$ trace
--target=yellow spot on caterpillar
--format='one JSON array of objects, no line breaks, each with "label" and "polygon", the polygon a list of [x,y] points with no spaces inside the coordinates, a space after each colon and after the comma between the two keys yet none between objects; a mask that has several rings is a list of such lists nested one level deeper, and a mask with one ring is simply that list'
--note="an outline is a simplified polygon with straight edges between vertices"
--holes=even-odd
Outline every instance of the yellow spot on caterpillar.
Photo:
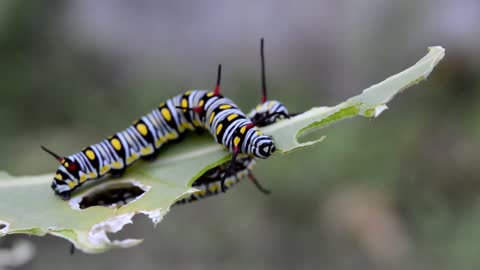
[{"label": "yellow spot on caterpillar", "polygon": [[170,111],[166,108],[165,107],[161,109],[162,116],[164,117],[166,121],[170,121],[172,118]]},{"label": "yellow spot on caterpillar", "polygon": [[80,176],[80,183],[82,183],[86,181],[87,180],[87,176],[83,174]]},{"label": "yellow spot on caterpillar", "polygon": [[159,148],[163,143],[167,141],[167,138],[163,137],[160,137],[156,142],[156,148]]},{"label": "yellow spot on caterpillar", "polygon": [[219,135],[223,127],[224,126],[220,123],[217,127],[216,132],[217,135]]},{"label": "yellow spot on caterpillar", "polygon": [[97,176],[98,176],[96,172],[90,172],[88,175],[88,177],[92,179],[97,178]]},{"label": "yellow spot on caterpillar", "polygon": [[70,188],[74,188],[75,187],[75,183],[72,181],[71,181],[67,182],[67,183]]},{"label": "yellow spot on caterpillar", "polygon": [[238,146],[239,142],[240,144],[241,138],[237,136],[234,138],[234,145],[237,146]]},{"label": "yellow spot on caterpillar", "polygon": [[68,162],[64,162],[63,164],[67,169],[69,167],[69,163]]},{"label": "yellow spot on caterpillar", "polygon": [[183,98],[181,102],[181,107],[186,108],[188,108],[188,103],[187,99]]},{"label": "yellow spot on caterpillar", "polygon": [[231,179],[225,181],[225,186],[227,187],[231,187],[234,183],[235,182]]},{"label": "yellow spot on caterpillar", "polygon": [[168,133],[166,136],[167,139],[169,140],[173,140],[177,138],[178,138],[178,134],[175,132],[170,132],[172,133]]},{"label": "yellow spot on caterpillar", "polygon": [[260,105],[257,105],[256,109],[257,111],[261,109],[262,108],[262,104],[258,104]]},{"label": "yellow spot on caterpillar", "polygon": [[240,129],[240,133],[243,134],[246,132],[246,128],[248,127],[244,126]]},{"label": "yellow spot on caterpillar", "polygon": [[189,90],[185,92],[185,95],[190,95],[193,91],[194,90]]},{"label": "yellow spot on caterpillar", "polygon": [[141,123],[139,124],[137,124],[136,127],[139,132],[142,136],[146,136],[148,134],[148,130],[145,124]]},{"label": "yellow spot on caterpillar", "polygon": [[100,174],[103,175],[107,173],[110,169],[111,168],[107,165],[106,165],[102,167],[100,171]]},{"label": "yellow spot on caterpillar", "polygon": [[225,105],[221,105],[219,108],[223,110],[225,109],[229,109],[233,107],[229,104],[223,104]]},{"label": "yellow spot on caterpillar", "polygon": [[142,156],[145,156],[153,153],[154,149],[153,151],[153,147],[149,146],[149,147],[144,148],[140,151]]},{"label": "yellow spot on caterpillar", "polygon": [[181,126],[185,129],[191,129],[192,131],[193,127],[189,122],[183,122]]},{"label": "yellow spot on caterpillar", "polygon": [[214,119],[215,113],[213,112],[210,116],[209,120],[209,124],[211,124],[212,123]]},{"label": "yellow spot on caterpillar", "polygon": [[129,157],[128,157],[126,161],[127,161],[127,164],[130,164],[137,160],[139,158],[137,154],[135,153],[134,153]]},{"label": "yellow spot on caterpillar", "polygon": [[238,114],[232,114],[227,117],[228,121],[232,121],[234,119],[238,117]]},{"label": "yellow spot on caterpillar", "polygon": [[95,153],[91,150],[87,150],[85,153],[87,157],[91,160],[94,160],[95,158]]},{"label": "yellow spot on caterpillar", "polygon": [[177,129],[179,133],[182,133],[186,130],[185,129],[182,124],[180,124]]},{"label": "yellow spot on caterpillar", "polygon": [[122,169],[123,167],[122,163],[118,162],[119,161],[115,161],[113,162],[112,162],[111,166],[113,167],[111,168],[118,169]]},{"label": "yellow spot on caterpillar", "polygon": [[54,178],[58,180],[62,180],[61,181],[63,180],[63,176],[60,174],[56,174]]},{"label": "yellow spot on caterpillar", "polygon": [[192,122],[194,126],[198,127],[202,125],[201,124],[199,120],[195,119],[192,121]]},{"label": "yellow spot on caterpillar", "polygon": [[208,94],[207,92],[207,97],[211,97],[214,96],[214,92],[209,92]]},{"label": "yellow spot on caterpillar", "polygon": [[202,189],[197,192],[195,193],[199,196],[204,197],[206,194],[206,190],[204,189]]},{"label": "yellow spot on caterpillar", "polygon": [[120,142],[117,138],[115,138],[110,141],[115,150],[117,150],[118,151],[122,149],[122,146]]},{"label": "yellow spot on caterpillar", "polygon": [[255,133],[259,136],[263,135],[263,133],[259,130]]},{"label": "yellow spot on caterpillar", "polygon": [[203,98],[202,101],[201,99],[198,105],[199,107],[203,107],[204,103],[204,102]]},{"label": "yellow spot on caterpillar", "polygon": [[215,184],[211,184],[208,188],[208,190],[212,193],[213,193],[219,190],[219,184],[217,183],[213,183]]}]

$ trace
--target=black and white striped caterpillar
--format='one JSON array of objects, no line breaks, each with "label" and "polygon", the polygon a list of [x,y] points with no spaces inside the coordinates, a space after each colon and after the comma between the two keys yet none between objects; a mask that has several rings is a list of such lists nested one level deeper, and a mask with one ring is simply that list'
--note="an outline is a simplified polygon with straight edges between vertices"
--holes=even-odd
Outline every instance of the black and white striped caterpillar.
[{"label": "black and white striped caterpillar", "polygon": [[[256,163],[255,158],[248,156],[239,158],[231,163],[222,164],[211,169],[194,181],[195,182],[191,186],[199,190],[176,202],[176,204],[182,204],[192,202],[218,194],[231,188],[243,178],[248,177],[260,191],[266,194],[271,192],[260,185],[260,184],[253,174],[252,170]],[[290,117],[288,111],[284,105],[277,101],[271,100],[259,105],[256,109],[252,110],[248,115],[251,120],[257,119],[260,121],[254,122],[256,126],[261,127],[270,125],[281,119]],[[222,189],[222,182],[226,183]]]},{"label": "black and white striped caterpillar", "polygon": [[[232,187],[239,182],[242,178],[247,177],[251,180],[260,191],[266,194],[271,192],[264,188],[253,175],[252,170],[256,162],[254,157],[246,156],[248,157],[241,157],[229,164],[222,164],[211,169],[194,181],[191,186],[199,190],[176,202],[176,204],[182,204],[192,202],[215,195]],[[262,96],[261,103],[254,108],[247,116],[257,127],[262,127],[270,125],[282,119],[292,116],[281,102],[267,99],[267,91],[265,75],[264,42],[261,38],[260,55],[261,53],[261,68]]]},{"label": "black and white striped caterpillar", "polygon": [[[86,181],[99,178],[109,173],[113,175],[121,175],[128,166],[141,158],[154,158],[162,146],[167,143],[176,140],[187,130],[205,129],[209,131],[218,143],[222,144],[233,153],[229,171],[231,171],[238,154],[243,153],[252,157],[267,158],[275,151],[275,145],[272,137],[263,134],[249,118],[229,99],[222,96],[220,91],[221,67],[219,65],[216,89],[212,92],[205,90],[192,90],[176,96],[168,100],[150,113],[136,121],[128,128],[96,144],[87,147],[79,152],[66,157],[62,157],[42,146],[42,148],[56,158],[61,164],[56,172],[51,186],[55,193],[65,199],[69,199],[72,192]],[[221,180],[221,190],[225,190],[226,177]]]}]

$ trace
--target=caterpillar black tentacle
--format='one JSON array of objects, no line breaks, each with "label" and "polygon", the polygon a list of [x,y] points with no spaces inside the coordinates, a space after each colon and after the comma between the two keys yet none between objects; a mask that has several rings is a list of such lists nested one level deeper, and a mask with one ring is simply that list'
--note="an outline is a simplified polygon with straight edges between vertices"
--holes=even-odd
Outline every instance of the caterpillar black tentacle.
[{"label": "caterpillar black tentacle", "polygon": [[254,184],[257,188],[259,190],[263,193],[267,195],[271,193],[271,191],[262,186],[260,183],[253,174],[254,173],[249,172],[248,175],[249,178]]},{"label": "caterpillar black tentacle", "polygon": [[211,133],[217,143],[224,145],[228,150],[234,153],[243,153],[252,157],[267,158],[276,150],[272,137],[262,134],[258,128],[250,120],[230,99],[223,97],[220,93],[221,66],[219,66],[216,86],[213,92],[205,90],[191,90],[170,99],[148,114],[135,121],[133,125],[96,144],[89,146],[81,151],[63,158],[42,146],[42,148],[56,158],[60,163],[51,186],[55,193],[67,200],[72,192],[88,180],[97,179],[110,173],[119,174],[126,168],[142,157],[150,157],[156,154],[163,145],[176,140],[187,131],[193,131],[197,129],[206,129]]}]

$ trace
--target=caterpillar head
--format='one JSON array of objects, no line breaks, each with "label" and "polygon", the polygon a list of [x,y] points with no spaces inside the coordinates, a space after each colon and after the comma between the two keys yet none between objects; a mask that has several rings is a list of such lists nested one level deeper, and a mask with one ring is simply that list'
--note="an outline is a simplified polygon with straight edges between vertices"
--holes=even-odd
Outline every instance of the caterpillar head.
[{"label": "caterpillar head", "polygon": [[281,102],[274,100],[268,100],[256,106],[256,108],[251,111],[248,116],[255,125],[259,127],[262,127],[270,125],[281,119],[289,118],[289,114],[287,109]]},{"label": "caterpillar head", "polygon": [[49,150],[42,146],[42,149],[53,156],[56,160],[60,162],[60,165],[54,177],[52,182],[51,187],[57,195],[61,197],[65,200],[70,199],[71,192],[79,186],[79,182],[78,177],[80,173],[80,167],[79,163],[72,158],[68,157],[61,157]]},{"label": "caterpillar head", "polygon": [[259,135],[261,136],[256,137],[252,144],[252,148],[251,150],[255,157],[265,159],[267,158],[274,153],[276,149],[275,147],[275,143],[272,137],[264,135]]}]

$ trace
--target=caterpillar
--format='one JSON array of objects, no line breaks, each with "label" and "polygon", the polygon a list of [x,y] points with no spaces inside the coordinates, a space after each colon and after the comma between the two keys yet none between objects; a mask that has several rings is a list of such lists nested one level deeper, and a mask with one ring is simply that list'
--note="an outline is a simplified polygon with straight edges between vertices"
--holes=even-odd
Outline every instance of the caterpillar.
[{"label": "caterpillar", "polygon": [[[189,130],[204,129],[208,130],[217,142],[233,153],[230,167],[232,167],[239,153],[243,153],[250,156],[264,159],[269,157],[275,150],[275,144],[272,137],[263,134],[255,125],[230,99],[224,97],[220,94],[221,64],[218,68],[216,88],[212,92],[205,90],[191,90],[167,100],[148,114],[135,121],[133,125],[96,144],[87,147],[77,153],[64,157],[60,156],[42,145],[42,149],[54,157],[60,164],[51,184],[53,191],[65,200],[69,199],[74,190],[89,180],[97,179],[108,174],[119,176],[132,164],[140,158],[153,159],[163,145],[176,140],[184,133]],[[224,190],[225,179],[222,179],[222,190]]]},{"label": "caterpillar", "polygon": [[[264,188],[253,175],[252,170],[256,162],[254,157],[247,156],[235,160],[231,168],[226,164],[222,164],[211,169],[195,180],[191,186],[199,190],[176,202],[176,204],[183,204],[196,201],[200,199],[212,196],[218,194],[221,190],[225,191],[231,188],[247,176],[260,191],[265,194],[269,194],[271,192]],[[260,46],[261,64],[261,72],[262,94],[261,103],[248,113],[248,118],[258,127],[262,127],[270,125],[278,121],[296,115],[294,114],[289,114],[288,110],[281,102],[274,100],[268,100],[267,95],[267,90],[265,73],[264,41],[262,37]],[[222,181],[224,184],[222,187]]]},{"label": "caterpillar", "polygon": [[[222,164],[211,169],[195,180],[191,186],[199,190],[176,202],[176,204],[183,204],[193,202],[208,197],[219,194],[221,191],[225,192],[239,182],[243,178],[248,177],[261,192],[265,194],[270,194],[270,191],[263,187],[253,175],[252,170],[256,163],[255,158],[247,156],[248,157],[241,157],[234,161],[232,169],[228,164]],[[271,100],[259,105],[248,114],[250,119],[259,127],[267,126],[274,123],[279,120],[290,117],[288,111],[284,105],[277,101]]]},{"label": "caterpillar", "polygon": [[[230,165],[228,163],[217,166],[209,170],[193,182],[192,187],[193,187],[199,190],[189,195],[189,196],[177,201],[175,204],[183,204],[192,202],[218,194],[222,191],[221,183],[223,178],[225,178],[225,184],[224,191],[225,191],[231,188],[247,175],[252,175],[251,172],[256,162],[254,158],[248,157],[242,157],[235,160],[233,167],[233,172],[229,172],[228,169]],[[228,174],[228,176],[224,175]]]}]

